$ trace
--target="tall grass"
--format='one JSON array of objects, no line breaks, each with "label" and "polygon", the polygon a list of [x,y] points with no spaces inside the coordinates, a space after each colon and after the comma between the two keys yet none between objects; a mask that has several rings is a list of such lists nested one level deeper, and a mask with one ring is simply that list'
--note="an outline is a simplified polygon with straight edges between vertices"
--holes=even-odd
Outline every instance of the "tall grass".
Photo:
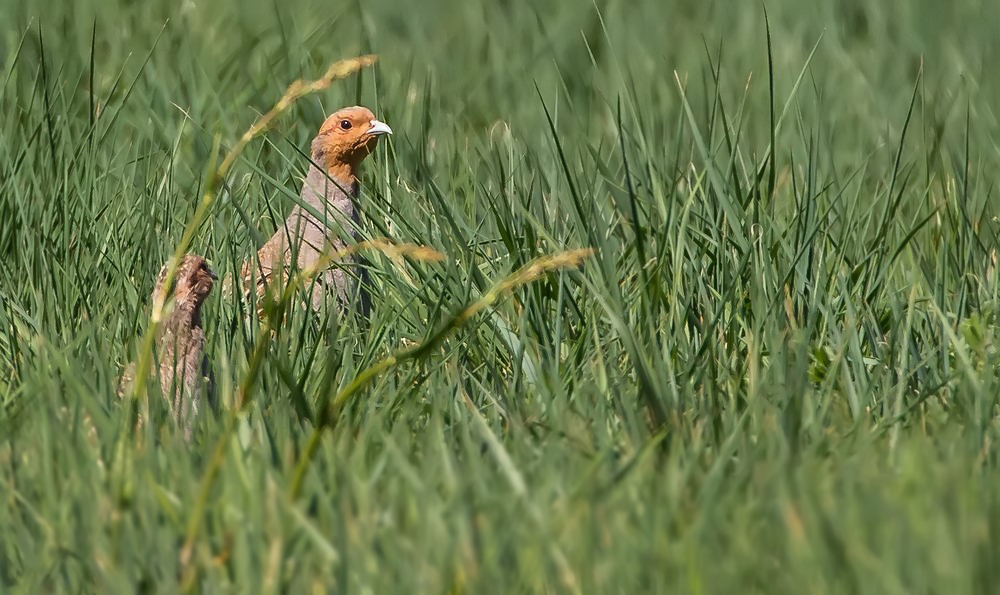
[{"label": "tall grass", "polygon": [[[690,3],[677,1],[511,2],[429,0],[409,9],[392,2],[77,2],[0,0],[0,515],[0,580],[3,592],[360,592],[364,593],[985,592],[995,580],[1000,508],[997,438],[998,370],[997,190],[998,7],[974,0],[857,2]],[[265,308],[213,291],[204,317],[222,405],[200,419],[191,444],[173,428],[154,387],[137,395],[150,420],[136,432],[115,388],[122,366],[142,354],[154,307],[149,298],[157,270],[181,246],[206,255],[223,277],[238,269],[296,202],[308,144],[326,113],[355,102],[369,105],[396,132],[365,165],[362,200],[367,236],[379,245],[418,246],[437,252],[369,252],[375,288],[371,320]],[[379,62],[293,103],[215,180],[216,164],[298,79],[316,80],[337,60],[369,53]]]}]

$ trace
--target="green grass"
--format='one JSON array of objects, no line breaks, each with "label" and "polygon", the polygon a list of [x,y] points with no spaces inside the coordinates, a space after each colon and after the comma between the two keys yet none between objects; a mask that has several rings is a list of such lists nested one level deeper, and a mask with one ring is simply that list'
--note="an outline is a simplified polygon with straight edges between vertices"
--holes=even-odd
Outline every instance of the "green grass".
[{"label": "green grass", "polygon": [[[999,4],[978,0],[774,1],[753,2],[429,0],[410,7],[388,0],[357,2],[0,0],[0,590],[5,592],[218,593],[985,593],[995,581],[1000,527],[998,206]],[[119,370],[136,356],[150,320],[149,296],[157,270],[177,246],[211,180],[211,164],[298,79],[316,79],[333,61],[371,51],[379,63],[300,101],[245,148],[190,243],[225,276],[246,259],[292,207],[307,161],[304,152],[325,114],[344,104],[368,104],[396,132],[366,165],[363,197],[368,235],[433,247],[448,258],[399,266],[378,254],[370,256],[376,288],[371,322],[323,320],[295,310],[270,338],[244,304],[213,292],[205,318],[223,408],[200,418],[193,444],[185,444],[155,392],[142,396],[152,420],[133,436],[115,390]],[[584,248],[596,250],[585,263],[517,286],[425,350],[383,368],[356,391],[355,379],[386,358],[428,339],[535,257]],[[250,386],[243,411],[233,410],[239,386]],[[251,363],[255,344],[265,347],[260,365]]]}]

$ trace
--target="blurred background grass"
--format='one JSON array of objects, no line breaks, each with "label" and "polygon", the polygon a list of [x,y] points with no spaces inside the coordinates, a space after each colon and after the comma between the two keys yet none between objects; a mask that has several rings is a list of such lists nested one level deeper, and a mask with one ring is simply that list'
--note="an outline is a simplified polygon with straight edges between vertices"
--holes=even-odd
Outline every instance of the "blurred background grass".
[{"label": "blurred background grass", "polygon": [[[997,450],[997,120],[1000,5],[982,0],[768,1],[769,38],[762,6],[747,2],[427,0],[411,7],[386,0],[346,3],[299,1],[75,2],[0,0],[0,433],[0,579],[6,592],[177,592],[182,582],[201,592],[627,593],[644,592],[871,593],[988,592],[995,579],[1000,510]],[[370,235],[433,246],[448,260],[398,266],[373,256],[376,291],[370,324],[293,315],[271,341],[249,407],[228,441],[224,413],[203,416],[191,446],[171,428],[158,398],[149,398],[152,419],[134,439],[122,433],[124,409],[114,396],[116,379],[144,333],[155,273],[177,244],[203,190],[214,142],[226,148],[298,78],[315,79],[336,59],[378,53],[377,65],[300,102],[244,154],[192,245],[225,274],[247,258],[290,209],[307,162],[304,152],[325,114],[345,104],[368,104],[396,133],[366,165],[363,200]],[[386,372],[346,404],[293,494],[292,479],[323,404],[374,361],[429,336],[453,314],[533,257],[586,246],[597,252],[581,269],[550,274],[474,318],[430,355]],[[205,319],[224,406],[231,403],[257,332],[240,305],[214,292]],[[210,461],[219,440],[223,457],[213,482]],[[186,535],[195,535],[189,561],[180,556]]]}]

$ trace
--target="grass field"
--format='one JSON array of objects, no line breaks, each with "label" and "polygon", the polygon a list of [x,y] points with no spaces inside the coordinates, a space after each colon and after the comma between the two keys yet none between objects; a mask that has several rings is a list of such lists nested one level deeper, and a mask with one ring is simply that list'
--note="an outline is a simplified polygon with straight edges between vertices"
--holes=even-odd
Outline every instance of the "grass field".
[{"label": "grass field", "polygon": [[[1000,425],[998,231],[1000,4],[983,0],[688,2],[681,0],[266,1],[0,0],[0,591],[14,593],[789,593],[988,593],[1000,576]],[[298,101],[241,152],[189,243],[226,276],[255,250],[295,203],[310,141],[326,114],[343,105],[366,104],[396,132],[366,164],[362,195],[368,235],[438,249],[441,262],[370,256],[376,290],[371,321],[324,321],[296,310],[275,329],[218,290],[210,297],[205,319],[223,407],[200,417],[192,444],[186,444],[154,391],[134,402],[151,421],[131,432],[132,407],[115,396],[118,373],[143,348],[156,272],[179,245],[222,157],[296,79],[315,80],[337,59],[377,53],[378,63]],[[503,282],[534,259],[590,248],[591,257],[514,286]]]}]

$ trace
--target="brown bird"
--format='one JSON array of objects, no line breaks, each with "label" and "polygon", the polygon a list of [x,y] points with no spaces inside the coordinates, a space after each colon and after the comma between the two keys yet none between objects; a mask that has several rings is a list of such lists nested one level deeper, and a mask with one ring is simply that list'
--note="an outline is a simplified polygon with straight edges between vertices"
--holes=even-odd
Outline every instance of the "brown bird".
[{"label": "brown bird", "polygon": [[[258,296],[277,273],[287,282],[291,262],[300,270],[313,265],[319,260],[325,249],[339,251],[347,247],[347,241],[356,240],[360,217],[355,201],[359,192],[359,169],[362,162],[376,147],[379,137],[393,133],[390,127],[376,118],[370,109],[360,106],[341,108],[325,120],[311,146],[312,161],[300,193],[302,198],[318,215],[299,205],[294,207],[284,223],[258,251],[256,261],[245,262],[241,272],[245,287],[249,287],[255,277]],[[317,277],[316,287],[310,297],[313,311],[321,309],[326,299],[325,292],[334,291],[341,306],[346,307],[357,298],[359,312],[368,315],[367,272],[361,267],[345,267],[342,260],[336,261]],[[355,258],[349,258],[355,266],[360,262]]]},{"label": "brown bird", "polygon": [[[193,427],[193,417],[197,414],[203,389],[209,396],[213,389],[214,380],[204,350],[205,337],[201,319],[201,307],[212,289],[217,277],[203,257],[188,253],[183,257],[178,267],[171,288],[163,287],[169,263],[161,267],[152,296],[154,304],[161,295],[165,302],[174,297],[174,304],[157,329],[155,338],[156,352],[158,358],[161,393],[169,402],[171,415],[175,423],[184,425],[185,439],[190,439]],[[135,378],[135,364],[130,364],[124,373],[119,388],[119,394],[123,395]]]}]

